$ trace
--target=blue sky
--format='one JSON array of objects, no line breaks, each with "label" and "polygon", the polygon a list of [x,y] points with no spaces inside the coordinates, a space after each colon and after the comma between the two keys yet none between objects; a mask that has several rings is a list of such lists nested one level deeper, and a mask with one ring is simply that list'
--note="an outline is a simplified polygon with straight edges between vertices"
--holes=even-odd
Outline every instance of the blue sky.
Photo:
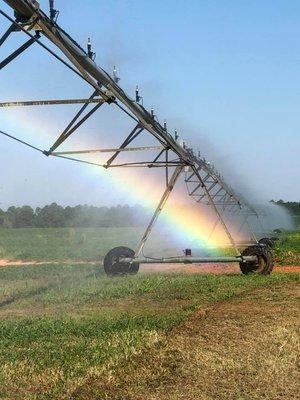
[{"label": "blue sky", "polygon": [[[84,46],[89,35],[97,55],[96,61],[109,72],[116,63],[121,78],[120,85],[133,95],[135,84],[139,83],[146,107],[154,106],[159,119],[168,119],[169,130],[177,128],[185,139],[209,158],[237,188],[259,197],[300,201],[299,173],[300,87],[299,83],[300,49],[299,43],[300,31],[300,3],[296,1],[142,1],[56,0],[56,7],[60,9],[59,24]],[[101,182],[76,165],[67,165],[60,161],[48,160],[0,137],[2,153],[0,160],[1,174],[0,182],[1,208],[13,203],[39,205],[54,201],[65,204],[87,203],[96,204],[125,203],[124,195],[111,188],[108,178]],[[1,101],[23,99],[86,96],[91,90],[37,48],[32,48],[0,73]],[[46,148],[50,142],[39,136],[36,128],[32,128],[32,134],[22,124],[23,115],[17,111],[13,119],[0,110],[1,129],[20,134],[24,138],[36,139],[36,143]],[[99,114],[89,125],[90,136],[93,141],[99,124],[106,129],[105,145],[109,142],[111,123],[108,115],[102,120]],[[60,111],[51,112],[43,110],[56,127],[67,123],[75,109],[66,112]],[[1,49],[1,59],[24,39],[20,33]],[[4,31],[8,23],[1,17],[0,26]],[[47,11],[48,1],[41,1],[42,8]],[[1,8],[8,12],[8,7],[1,0]],[[119,126],[124,127],[123,120],[118,119]]]}]

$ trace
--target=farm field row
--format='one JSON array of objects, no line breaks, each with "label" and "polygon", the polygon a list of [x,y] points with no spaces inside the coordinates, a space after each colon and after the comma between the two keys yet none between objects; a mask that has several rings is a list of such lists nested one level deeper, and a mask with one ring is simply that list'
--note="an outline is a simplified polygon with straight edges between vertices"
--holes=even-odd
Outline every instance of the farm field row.
[{"label": "farm field row", "polygon": [[[142,228],[31,228],[25,229],[0,229],[0,259],[17,260],[54,261],[101,261],[105,255],[111,248],[122,245],[135,249],[138,242],[143,232]],[[282,265],[300,265],[300,231],[281,233],[280,240],[276,243],[275,252],[275,263]],[[174,243],[169,236],[156,233],[151,238],[145,250],[147,254],[157,256],[161,255],[168,256],[182,254],[181,249],[178,244]],[[205,249],[206,254],[201,255],[213,254]]]}]

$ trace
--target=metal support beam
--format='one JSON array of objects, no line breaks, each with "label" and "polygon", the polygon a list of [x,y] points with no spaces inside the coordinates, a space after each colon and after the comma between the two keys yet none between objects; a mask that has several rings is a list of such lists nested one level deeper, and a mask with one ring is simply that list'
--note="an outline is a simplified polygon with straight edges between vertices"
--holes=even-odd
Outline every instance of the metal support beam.
[{"label": "metal support beam", "polygon": [[159,150],[163,147],[159,146],[141,146],[143,147],[139,147],[119,148],[115,148],[99,149],[83,150],[71,151],[53,152],[52,155],[58,155],[79,154],[84,154],[101,153],[105,153],[116,152],[116,151],[120,152],[124,152],[145,151],[152,151]]},{"label": "metal support beam", "polygon": [[[34,43],[35,43],[35,40],[31,38],[5,59],[0,63],[0,70],[4,68],[6,66],[16,58],[27,49]],[[37,32],[36,36],[39,35]]]},{"label": "metal support beam", "polygon": [[216,193],[211,196],[213,200],[214,199],[217,197],[221,197],[224,196],[219,194],[223,189],[224,191],[223,187],[220,187]]},{"label": "metal support beam", "polygon": [[143,130],[144,128],[140,126],[139,122],[133,129],[122,144],[121,145],[120,147],[115,153],[106,163],[106,167],[108,168],[119,154],[121,150],[122,149],[126,148],[128,144],[132,142]]},{"label": "metal support beam", "polygon": [[24,101],[4,102],[0,102],[0,108],[17,107],[38,106],[59,105],[83,104],[98,103],[104,102],[103,101],[103,100],[99,98],[92,98],[87,99],[66,99],[42,100]]},{"label": "metal support beam", "polygon": [[191,182],[191,180],[195,175],[193,172],[189,177],[185,179],[185,182]]},{"label": "metal support beam", "polygon": [[149,162],[135,162],[131,163],[127,163],[117,164],[113,164],[108,167],[104,163],[103,167],[108,168],[127,167],[139,167],[158,168],[162,167],[166,168],[167,166],[170,167],[175,167],[179,166],[183,168],[185,165],[179,162],[170,162],[167,164],[164,162],[155,162],[157,163]]},{"label": "metal support beam", "polygon": [[0,41],[0,47],[3,44],[10,35],[12,32],[16,31],[16,28],[14,24],[11,24],[10,26],[1,38]]},{"label": "metal support beam", "polygon": [[168,154],[169,156],[168,151],[168,149],[166,149],[166,155],[165,160],[166,164],[165,175],[166,183],[166,187],[168,186],[169,182],[169,177],[168,162],[169,161]]},{"label": "metal support beam", "polygon": [[167,149],[163,148],[162,149],[156,157],[154,158],[153,163],[155,163],[161,156],[165,151]]},{"label": "metal support beam", "polygon": [[223,218],[216,205],[211,197],[211,196],[201,176],[198,172],[196,167],[194,166],[192,167],[195,173],[202,184],[202,186],[208,198],[210,204],[214,210],[220,221],[230,242],[234,248],[236,252],[237,255],[240,256],[240,253],[235,244],[235,242]]},{"label": "metal support beam", "polygon": [[161,212],[170,194],[171,193],[178,178],[183,169],[183,166],[177,166],[174,171],[172,176],[171,177],[168,185],[163,194],[150,222],[147,227],[145,232],[137,248],[135,253],[135,257],[138,257],[142,251],[147,240],[159,215]]},{"label": "metal support beam", "polygon": [[[88,103],[84,104],[77,113],[59,137],[51,147],[47,153],[46,151],[46,155],[50,154],[58,147],[77,129],[99,108],[105,101],[106,100],[100,99],[98,103],[95,107],[93,107],[75,126],[74,124],[82,114],[87,107]],[[90,97],[89,99],[93,99],[97,94],[96,90]]]},{"label": "metal support beam", "polygon": [[[129,167],[134,168],[138,167],[145,168],[165,168],[166,164],[163,162],[159,162],[154,164],[151,162],[129,163],[117,164],[113,164],[108,167],[107,166],[106,164],[101,164],[80,159],[63,155],[55,153],[50,153],[49,156],[51,156],[59,158],[84,164],[91,165],[99,167],[107,168],[118,168]],[[183,167],[184,165],[177,163],[171,163],[171,162],[167,165],[170,167],[176,167],[180,166]],[[38,150],[45,154],[45,151],[40,150],[36,148]],[[17,140],[24,144],[26,144],[25,143],[19,140]],[[31,147],[35,148],[34,146],[28,145]]]}]

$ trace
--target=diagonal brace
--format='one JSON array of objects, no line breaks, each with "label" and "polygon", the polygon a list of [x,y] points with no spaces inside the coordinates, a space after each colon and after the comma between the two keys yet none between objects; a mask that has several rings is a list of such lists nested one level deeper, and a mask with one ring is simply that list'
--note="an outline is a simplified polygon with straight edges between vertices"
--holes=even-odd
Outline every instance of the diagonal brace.
[{"label": "diagonal brace", "polygon": [[4,34],[1,38],[0,41],[0,47],[3,44],[10,35],[11,33],[16,31],[16,28],[14,24],[11,24],[11,25]]},{"label": "diagonal brace", "polygon": [[[49,155],[59,146],[76,130],[102,105],[105,101],[106,100],[99,100],[99,103],[95,106],[83,117],[75,124],[75,123],[87,107],[89,103],[85,103],[80,109],[75,116],[62,133],[59,137],[51,147],[48,152],[45,152],[45,155]],[[92,100],[97,93],[96,94],[96,90],[88,100]]]},{"label": "diagonal brace", "polygon": [[209,202],[210,206],[212,207],[216,214],[219,220],[222,225],[225,232],[231,244],[235,250],[237,255],[241,255],[230,232],[222,216],[210,194],[201,176],[193,165],[192,169],[193,168],[195,174],[198,178],[200,182],[201,183]]},{"label": "diagonal brace", "polygon": [[129,144],[142,132],[144,128],[140,126],[139,122],[133,129],[122,144],[121,145],[120,147],[106,163],[105,166],[107,168],[111,165],[114,160],[119,154],[122,149],[123,149]]},{"label": "diagonal brace", "polygon": [[[35,39],[31,38],[5,59],[0,63],[0,70],[2,69],[12,61],[16,58],[27,49],[34,43],[35,43]],[[36,37],[39,37],[39,33],[36,33]]]}]

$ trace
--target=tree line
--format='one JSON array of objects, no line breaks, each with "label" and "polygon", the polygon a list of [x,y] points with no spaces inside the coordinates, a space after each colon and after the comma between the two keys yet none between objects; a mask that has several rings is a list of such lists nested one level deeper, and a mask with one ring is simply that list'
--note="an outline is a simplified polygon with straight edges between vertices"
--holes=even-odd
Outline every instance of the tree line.
[{"label": "tree line", "polygon": [[[5,211],[0,208],[0,228],[16,228],[37,227],[41,228],[56,227],[127,227],[144,226],[149,217],[147,209],[139,205],[131,206],[126,205],[122,206],[108,207],[99,207],[84,205],[78,205],[73,207],[69,206],[63,207],[55,203],[42,207],[38,207],[34,209],[27,205],[20,207],[11,206]],[[297,220],[300,219],[300,202],[284,202],[283,200],[275,201],[270,202],[286,208]]]},{"label": "tree line", "polygon": [[295,216],[300,216],[300,202],[286,202],[282,200],[278,200],[278,201],[271,200],[271,203],[276,204],[283,207],[290,212],[290,214],[294,215]]},{"label": "tree line", "polygon": [[11,206],[5,211],[0,208],[0,228],[20,228],[37,227],[41,228],[56,227],[131,227],[145,225],[147,211],[143,207],[138,205],[134,206],[127,206],[129,205],[110,207],[99,207],[84,205],[78,205],[73,207],[69,206],[63,207],[55,203],[42,207],[38,207],[34,209],[27,205],[20,207]]}]

